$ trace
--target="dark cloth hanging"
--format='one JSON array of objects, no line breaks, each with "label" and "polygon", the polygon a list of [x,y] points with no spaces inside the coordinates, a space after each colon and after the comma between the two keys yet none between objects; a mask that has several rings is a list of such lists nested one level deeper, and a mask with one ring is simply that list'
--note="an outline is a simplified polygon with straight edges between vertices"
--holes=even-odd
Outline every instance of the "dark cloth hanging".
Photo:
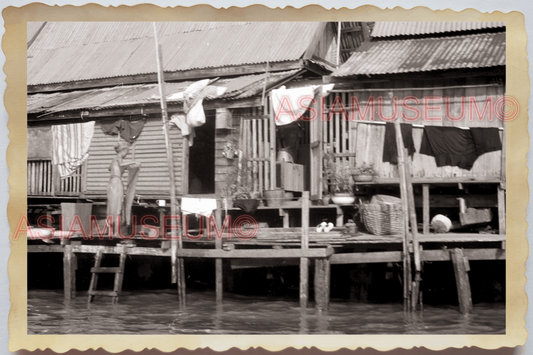
[{"label": "dark cloth hanging", "polygon": [[474,128],[466,130],[455,127],[426,126],[423,134],[420,153],[425,155],[434,156],[438,167],[445,166],[457,166],[463,169],[470,170],[478,156],[485,153],[501,149],[501,143],[498,130],[497,128]]},{"label": "dark cloth hanging", "polygon": [[[398,155],[396,142],[395,129],[394,123],[390,122],[387,122],[385,128],[385,133],[383,155],[382,162],[388,162],[392,164],[398,164]],[[401,124],[401,129],[404,146],[408,151],[409,156],[413,156],[413,155],[416,150],[413,139],[412,132],[412,124]]]},{"label": "dark cloth hanging", "polygon": [[130,143],[137,139],[141,132],[144,126],[145,122],[145,117],[135,120],[126,120],[122,119],[118,120],[107,120],[101,122],[101,128],[104,133],[108,135],[118,135],[120,132],[120,136],[126,141]]},{"label": "dark cloth hanging", "polygon": [[485,128],[481,128],[470,128],[471,133],[475,144],[478,155],[481,155],[485,153],[496,151],[502,149],[502,145],[500,137],[499,129],[495,127]]}]

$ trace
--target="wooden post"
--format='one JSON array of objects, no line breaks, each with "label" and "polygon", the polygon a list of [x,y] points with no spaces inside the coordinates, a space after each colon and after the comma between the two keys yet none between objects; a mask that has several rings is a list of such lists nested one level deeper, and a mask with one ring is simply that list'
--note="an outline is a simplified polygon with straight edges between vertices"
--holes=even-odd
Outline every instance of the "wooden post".
[{"label": "wooden post", "polygon": [[[409,225],[407,188],[405,179],[404,152],[404,146],[401,133],[401,128],[399,120],[397,118],[394,123],[396,143],[398,155],[398,172],[400,183],[401,202],[402,204],[404,229],[403,248],[403,265],[404,273],[403,277],[404,281],[404,310],[408,310],[410,306],[410,301],[409,291],[411,284],[410,264],[409,245],[408,237],[409,235]],[[393,104],[393,93],[389,92],[388,96],[392,106]]]},{"label": "wooden post", "polygon": [[469,270],[469,264],[467,259],[463,254],[463,250],[459,248],[455,248],[450,252],[455,274],[458,296],[459,303],[460,313],[467,314],[471,312],[473,307],[472,305],[470,284],[469,283],[469,278],[467,273]]},{"label": "wooden post", "polygon": [[329,261],[326,259],[316,259],[315,262],[314,290],[314,293],[316,308],[320,310],[327,310],[329,307]]},{"label": "wooden post", "polygon": [[270,121],[270,189],[275,191],[276,187],[276,133],[275,114],[273,111],[272,98],[270,93],[270,98],[268,107],[269,107],[270,118],[269,123]]},{"label": "wooden post", "polygon": [[[158,40],[156,26],[154,21],[153,26],[156,51],[157,68],[159,89],[162,117],[163,128],[167,157],[167,163],[169,170],[171,217],[171,227],[175,226],[174,218],[178,217],[177,208],[177,204],[175,182],[176,182],[174,170],[173,155],[172,146],[169,138],[168,127],[168,115],[164,84],[164,76],[162,52]],[[178,236],[172,228],[171,237],[171,263],[172,267],[171,274],[171,279],[172,283],[177,283],[178,289],[178,297],[180,306],[185,306],[185,280],[183,266],[183,260],[178,260],[176,252],[178,248],[182,249],[182,241],[179,235]]]},{"label": "wooden post", "polygon": [[423,234],[425,235],[429,234],[430,222],[430,216],[429,195],[429,184],[424,184],[422,185],[423,201]]},{"label": "wooden post", "polygon": [[498,199],[498,214],[499,230],[499,234],[502,235],[506,234],[506,212],[505,195],[505,191],[504,187],[501,186],[505,184],[499,184],[497,193]]},{"label": "wooden post", "polygon": [[[308,231],[309,227],[309,191],[304,191],[302,194],[302,214],[301,227],[302,231],[301,248],[304,249],[309,249],[309,235]],[[300,284],[299,288],[300,306],[302,308],[307,308],[308,296],[308,279],[309,277],[308,272],[309,262],[308,258],[300,258]]]},{"label": "wooden post", "polygon": [[[223,298],[223,268],[222,259],[219,258],[215,259],[216,287],[216,304],[222,304]],[[218,226],[222,227],[222,221],[221,214],[222,212],[221,201],[217,200],[217,209],[215,212],[215,219]],[[222,240],[217,237],[216,232],[214,236],[215,238],[215,249],[222,249]]]},{"label": "wooden post", "polygon": [[77,259],[75,255],[72,251],[72,247],[69,240],[64,240],[62,243],[64,242],[63,265],[64,287],[64,296],[65,300],[69,300],[76,297],[76,277],[75,273],[77,268]]},{"label": "wooden post", "polygon": [[407,190],[409,209],[409,216],[411,228],[413,255],[415,270],[415,278],[411,295],[411,309],[415,311],[418,299],[418,293],[420,286],[419,284],[421,280],[421,267],[420,252],[418,238],[418,231],[416,214],[413,188],[411,180],[412,176],[411,167],[411,162],[406,149],[404,147],[405,169],[405,178]]}]

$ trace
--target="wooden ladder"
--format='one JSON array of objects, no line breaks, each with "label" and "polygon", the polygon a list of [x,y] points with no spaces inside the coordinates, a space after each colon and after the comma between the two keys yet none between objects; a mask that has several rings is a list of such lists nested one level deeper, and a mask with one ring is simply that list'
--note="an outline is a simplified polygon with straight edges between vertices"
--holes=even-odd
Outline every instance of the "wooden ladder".
[{"label": "wooden ladder", "polygon": [[[114,303],[118,303],[119,297],[122,290],[123,277],[127,251],[126,247],[123,247],[120,257],[119,266],[117,267],[101,267],[101,263],[103,258],[104,253],[102,249],[96,253],[95,265],[91,270],[92,275],[88,293],[88,303],[92,302],[94,296],[98,295],[101,296],[108,296],[113,297],[112,302]],[[100,291],[96,290],[98,279],[98,275],[101,273],[113,273],[115,274],[113,291]]]}]

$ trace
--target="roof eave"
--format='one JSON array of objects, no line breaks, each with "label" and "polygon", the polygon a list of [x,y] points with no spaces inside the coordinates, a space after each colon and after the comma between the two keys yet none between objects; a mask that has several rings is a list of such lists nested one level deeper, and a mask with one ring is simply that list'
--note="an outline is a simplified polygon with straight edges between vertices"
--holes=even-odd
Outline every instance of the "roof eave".
[{"label": "roof eave", "polygon": [[[37,85],[28,85],[27,90],[28,94],[63,91],[96,88],[123,85],[146,84],[152,84],[158,82],[156,73],[136,75],[88,80],[57,83]],[[266,63],[253,64],[213,68],[194,69],[185,71],[169,72],[165,72],[165,82],[177,81],[196,80],[217,77],[227,77],[241,75],[264,73],[266,69]],[[278,62],[273,62],[269,63],[269,70],[271,72],[305,68],[304,61],[300,58],[299,60]]]}]

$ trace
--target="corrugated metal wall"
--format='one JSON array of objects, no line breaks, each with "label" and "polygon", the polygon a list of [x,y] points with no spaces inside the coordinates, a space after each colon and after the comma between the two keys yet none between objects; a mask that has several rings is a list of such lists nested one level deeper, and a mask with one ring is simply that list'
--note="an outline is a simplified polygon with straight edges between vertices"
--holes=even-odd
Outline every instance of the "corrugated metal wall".
[{"label": "corrugated metal wall", "polygon": [[[161,118],[148,118],[140,136],[135,142],[126,159],[134,159],[142,164],[135,193],[145,198],[158,197],[168,197],[170,193],[169,174]],[[103,133],[99,121],[95,126],[95,130],[89,151],[89,156],[87,164],[87,195],[106,195],[106,190],[110,175],[108,168],[113,158],[116,154],[114,148],[117,142],[117,136],[110,136]],[[174,168],[176,180],[176,194],[182,194],[183,146],[181,132],[173,125],[170,131],[170,138],[173,148]],[[123,175],[123,181],[126,182],[127,173]]]},{"label": "corrugated metal wall", "polygon": [[[385,126],[375,122],[383,122],[380,116],[393,117],[392,106],[386,95],[391,91],[399,100],[398,118],[404,113],[409,117],[413,116],[414,111],[405,109],[402,105],[402,100],[409,96],[418,98],[420,103],[416,104],[412,99],[407,104],[417,109],[421,114],[417,120],[407,120],[399,118],[401,122],[423,125],[470,127],[503,127],[503,122],[493,114],[490,121],[486,111],[482,119],[478,118],[474,107],[474,119],[470,120],[469,98],[474,98],[481,113],[488,97],[492,97],[492,106],[504,93],[504,85],[490,85],[490,79],[480,78],[467,78],[469,79],[425,81],[423,86],[436,88],[415,90],[407,88],[421,86],[420,83],[409,81],[374,84],[383,87],[383,91],[350,91],[332,94],[327,98],[326,110],[332,110],[337,99],[336,111],[340,111],[339,99],[343,103],[349,119],[344,119],[343,114],[339,112],[331,114],[331,121],[324,123],[323,133],[324,147],[330,147],[336,156],[337,161],[345,160],[352,166],[373,163],[381,178],[397,177],[396,167],[382,161]],[[418,154],[424,129],[414,127],[413,137],[417,151],[415,154],[412,167],[414,178],[479,177],[490,177],[499,178],[501,173],[501,151],[491,152],[479,157],[470,171],[454,167],[437,167],[434,157]],[[357,98],[362,112],[372,97],[374,101],[372,108],[368,110],[364,118],[366,123],[352,121],[351,110],[353,96]],[[424,110],[423,101],[425,97],[443,98],[450,97],[449,107],[446,107],[446,100],[430,100],[429,105],[437,110]],[[464,116],[462,120],[452,121],[446,117],[446,112],[458,118],[461,113],[462,97],[464,101]],[[380,110],[378,102],[379,97],[385,99]],[[360,115],[356,114],[356,120],[361,121]],[[428,119],[430,115],[439,119]],[[460,83],[464,87],[456,87]],[[503,130],[501,133],[503,143]]]}]

